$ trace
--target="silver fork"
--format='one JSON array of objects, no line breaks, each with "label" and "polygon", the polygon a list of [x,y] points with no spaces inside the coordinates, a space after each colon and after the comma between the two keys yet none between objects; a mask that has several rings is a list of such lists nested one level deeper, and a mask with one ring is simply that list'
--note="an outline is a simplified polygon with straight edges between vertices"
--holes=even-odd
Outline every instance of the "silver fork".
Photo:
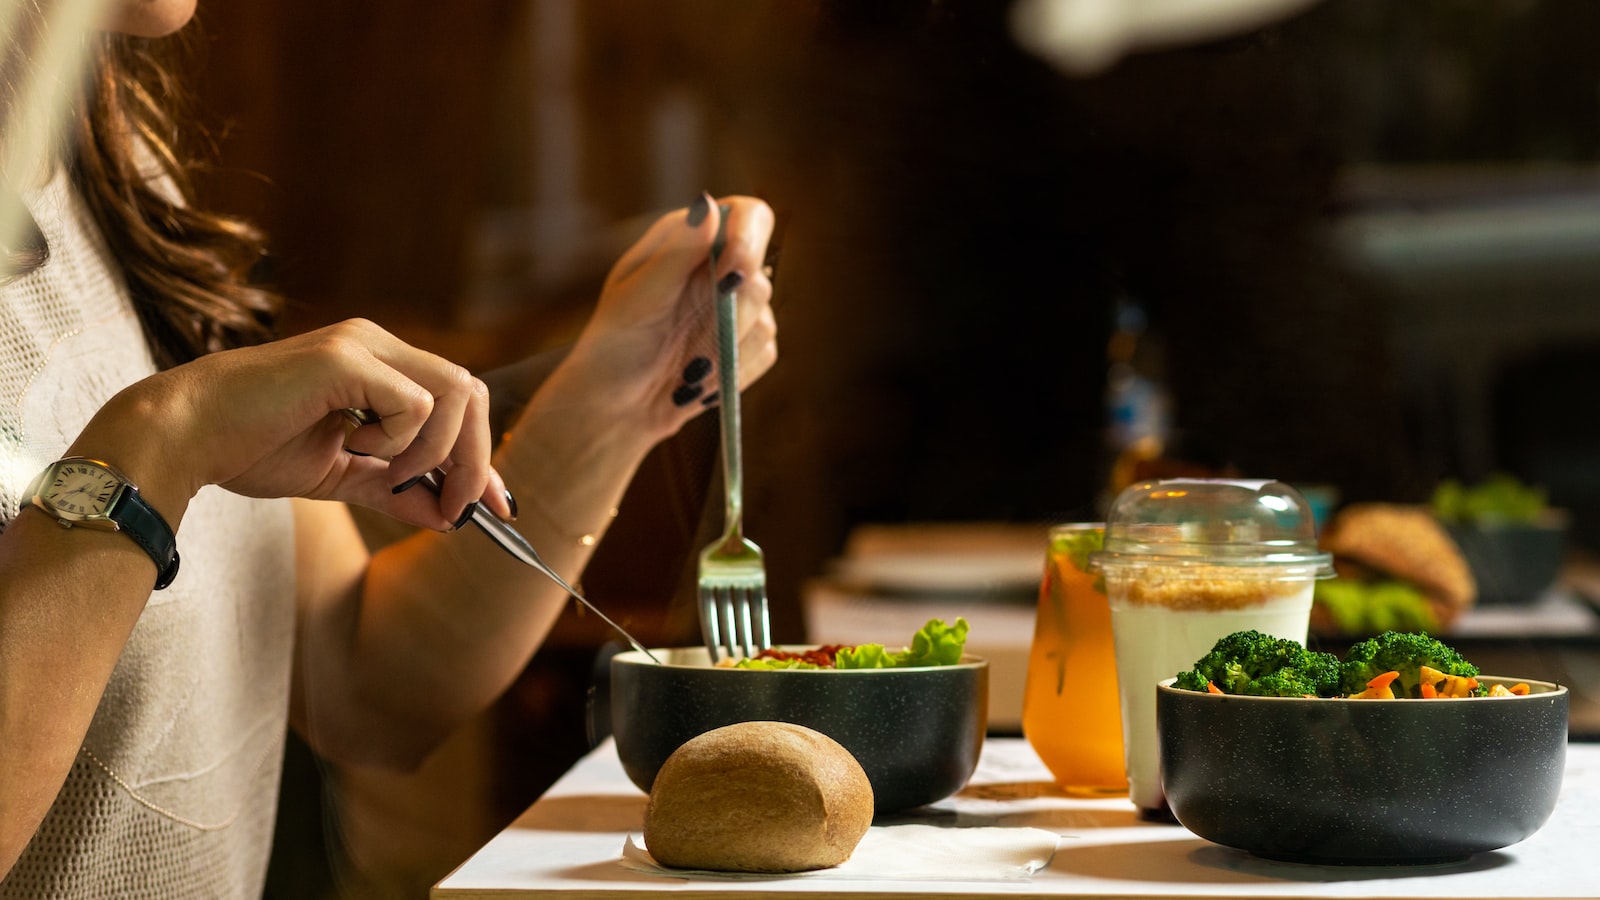
[{"label": "silver fork", "polygon": [[[713,663],[719,660],[724,648],[729,656],[749,656],[771,645],[764,561],[761,549],[742,535],[742,460],[737,340],[734,290],[722,291],[714,282],[713,291],[716,309],[722,457],[726,500],[724,533],[703,549],[699,560],[698,585],[700,617],[704,640]],[[713,276],[721,238],[710,255]]]}]

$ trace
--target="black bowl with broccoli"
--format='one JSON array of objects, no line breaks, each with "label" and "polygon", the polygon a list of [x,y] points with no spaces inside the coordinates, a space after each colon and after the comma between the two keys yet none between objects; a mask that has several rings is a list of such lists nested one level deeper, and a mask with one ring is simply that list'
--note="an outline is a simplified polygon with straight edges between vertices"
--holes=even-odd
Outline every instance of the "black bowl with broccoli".
[{"label": "black bowl with broccoli", "polygon": [[1269,858],[1321,864],[1410,864],[1454,861],[1513,844],[1536,832],[1552,813],[1561,787],[1567,739],[1568,691],[1555,683],[1484,675],[1452,648],[1424,634],[1389,632],[1355,645],[1341,658],[1254,632],[1240,632],[1223,638],[1194,668],[1158,685],[1157,710],[1164,790],[1172,811],[1181,824],[1208,840]]}]

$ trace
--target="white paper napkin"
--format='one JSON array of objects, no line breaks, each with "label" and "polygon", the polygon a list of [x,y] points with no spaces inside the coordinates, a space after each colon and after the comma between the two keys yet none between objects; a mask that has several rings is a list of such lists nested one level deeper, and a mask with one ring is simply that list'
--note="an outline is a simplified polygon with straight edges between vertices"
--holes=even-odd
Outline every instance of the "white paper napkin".
[{"label": "white paper napkin", "polygon": [[622,866],[637,871],[682,878],[771,879],[778,876],[854,880],[891,879],[905,881],[982,881],[1025,880],[1048,865],[1056,850],[1058,835],[1052,831],[1023,827],[946,827],[910,824],[871,827],[846,862],[832,868],[782,875],[668,868],[657,863],[634,835],[629,834],[622,852]]}]

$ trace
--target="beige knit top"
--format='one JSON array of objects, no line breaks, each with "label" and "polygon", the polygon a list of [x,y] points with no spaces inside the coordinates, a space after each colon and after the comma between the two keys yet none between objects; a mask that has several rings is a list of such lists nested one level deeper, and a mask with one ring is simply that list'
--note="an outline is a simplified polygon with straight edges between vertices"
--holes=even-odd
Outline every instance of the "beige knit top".
[{"label": "beige knit top", "polygon": [[[177,533],[182,569],[169,589],[153,593],[113,673],[73,768],[47,817],[12,872],[0,884],[0,897],[145,898],[224,898],[261,896],[270,848],[286,726],[293,631],[294,561],[289,503],[248,499],[208,486],[193,500]],[[27,482],[50,461],[60,456],[93,413],[118,389],[155,371],[136,316],[91,218],[64,175],[23,198],[51,247],[45,267],[0,288],[0,525],[16,517]]]}]

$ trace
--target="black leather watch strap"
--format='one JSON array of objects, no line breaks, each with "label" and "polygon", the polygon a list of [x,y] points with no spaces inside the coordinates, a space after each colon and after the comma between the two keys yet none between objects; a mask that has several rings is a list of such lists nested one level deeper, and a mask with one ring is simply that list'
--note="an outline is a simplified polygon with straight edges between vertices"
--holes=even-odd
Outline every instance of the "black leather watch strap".
[{"label": "black leather watch strap", "polygon": [[159,569],[155,589],[160,590],[170,585],[178,572],[180,560],[173,531],[163,517],[141,497],[132,485],[127,485],[120,497],[108,512],[110,518],[148,553]]}]

